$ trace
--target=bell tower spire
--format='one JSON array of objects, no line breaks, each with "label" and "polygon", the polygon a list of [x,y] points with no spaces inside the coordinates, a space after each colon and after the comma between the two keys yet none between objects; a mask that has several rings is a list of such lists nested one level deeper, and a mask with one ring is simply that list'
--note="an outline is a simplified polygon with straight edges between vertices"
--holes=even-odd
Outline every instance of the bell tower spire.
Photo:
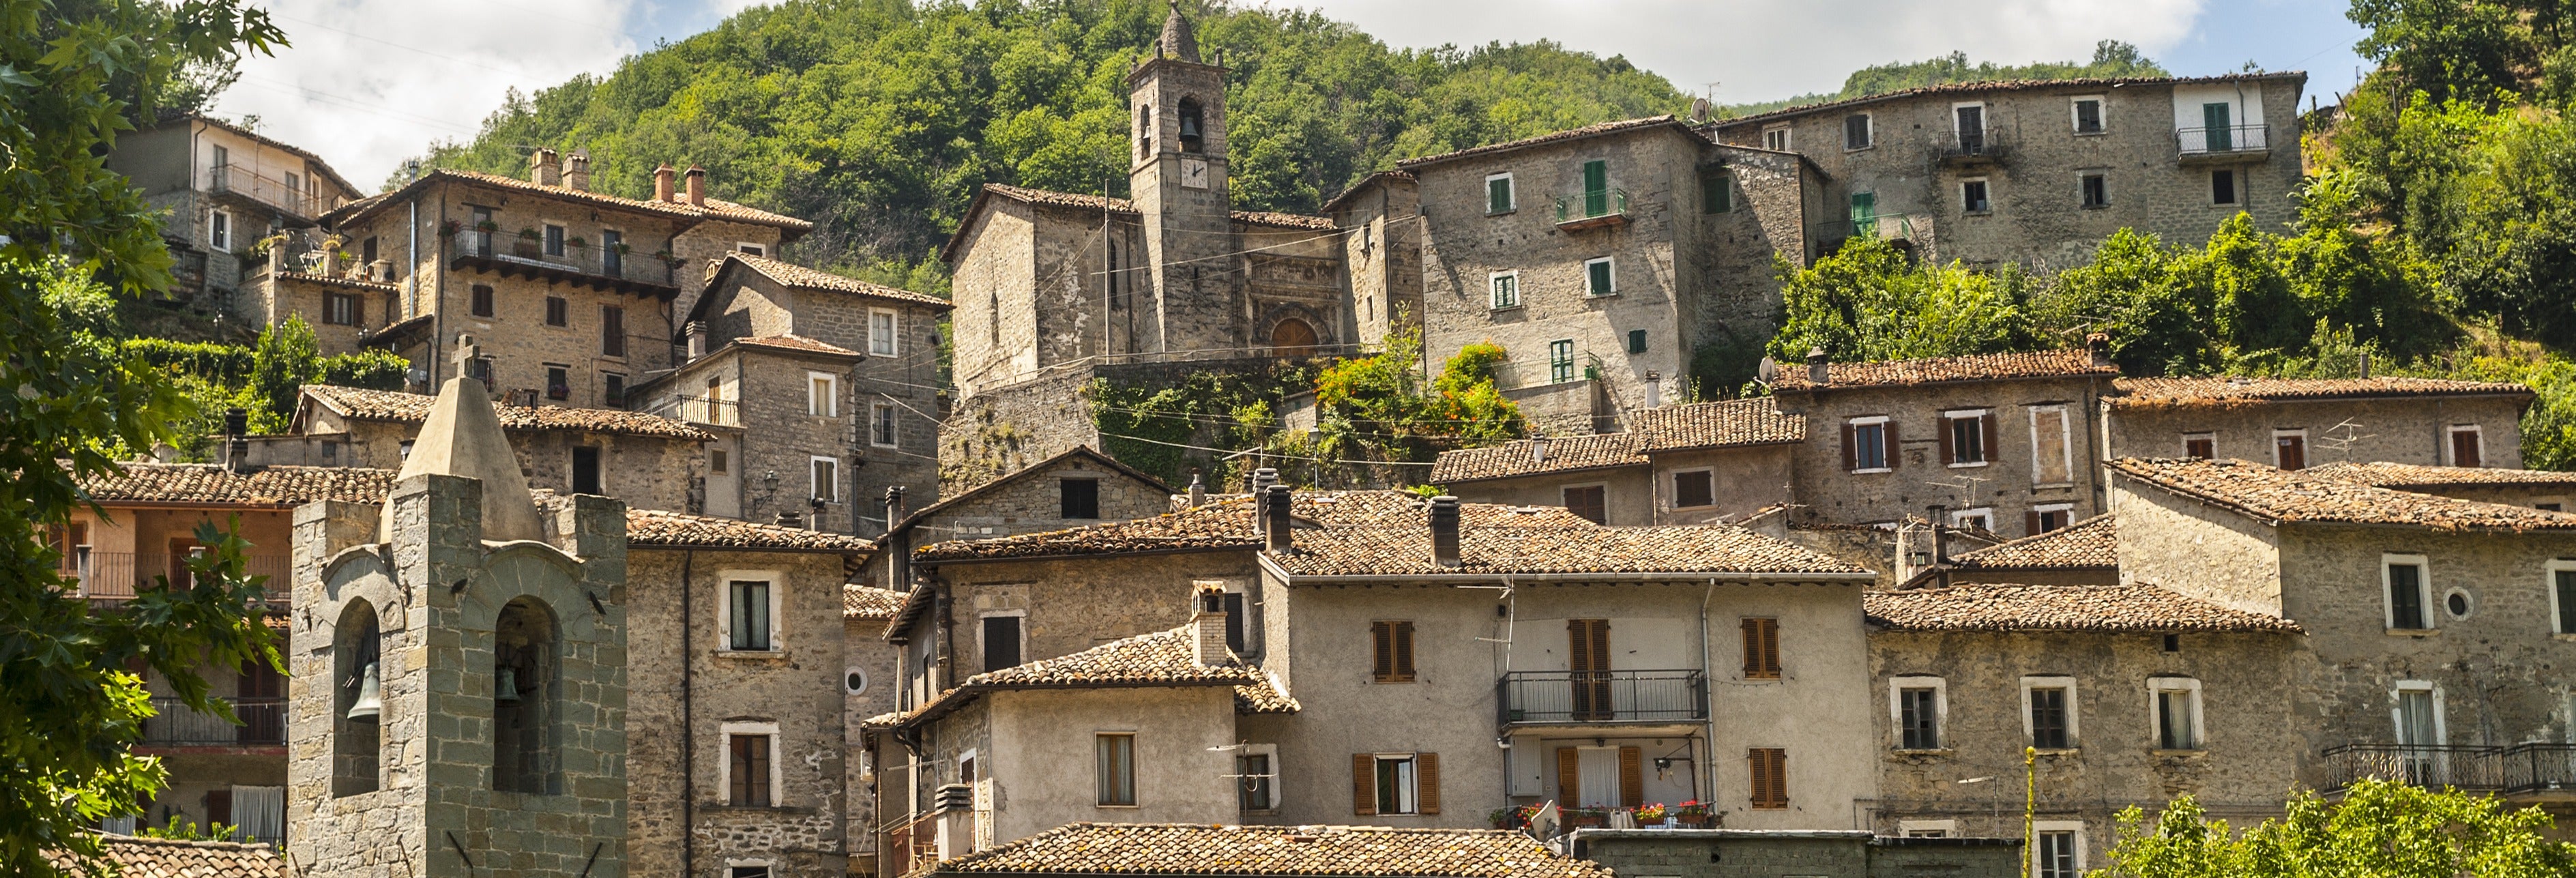
[{"label": "bell tower spire", "polygon": [[1203,62],[1192,24],[1175,3],[1168,14],[1151,56],[1129,74],[1132,113],[1130,191],[1141,219],[1149,297],[1137,305],[1150,310],[1139,323],[1135,344],[1140,351],[1163,352],[1242,345],[1245,330],[1237,325],[1240,276],[1225,259],[1233,250],[1226,137],[1225,68]]}]

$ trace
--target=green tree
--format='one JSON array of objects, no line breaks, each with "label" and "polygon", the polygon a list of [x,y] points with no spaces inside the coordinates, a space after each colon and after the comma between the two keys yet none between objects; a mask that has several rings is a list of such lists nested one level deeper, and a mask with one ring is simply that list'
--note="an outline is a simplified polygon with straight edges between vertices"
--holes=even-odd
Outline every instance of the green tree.
[{"label": "green tree", "polygon": [[2285,814],[2231,838],[2226,822],[2210,820],[2188,795],[2171,803],[2149,829],[2141,810],[2133,806],[2121,812],[2118,839],[2109,853],[2111,866],[2095,873],[2110,878],[2445,878],[2527,878],[2566,875],[2576,870],[2576,845],[2548,841],[2544,836],[2553,821],[2540,807],[2512,810],[2497,798],[2452,790],[2435,790],[2368,779],[2352,786],[2339,801],[2330,803],[2308,791],[2289,800]]},{"label": "green tree", "polygon": [[1971,63],[1964,51],[1916,62],[1894,62],[1866,67],[1849,75],[1840,91],[1799,96],[1780,100],[1731,105],[1721,109],[1727,116],[1748,115],[1791,106],[1850,99],[1945,83],[2016,81],[2043,79],[2152,77],[2170,76],[2169,72],[2144,55],[2135,45],[2107,38],[2098,42],[2089,62],[2041,62],[2025,65],[1998,65],[1992,62]]},{"label": "green tree", "polygon": [[1831,358],[1842,361],[1899,359],[1991,353],[2030,349],[2035,343],[2024,304],[2029,293],[2027,277],[2009,265],[1994,272],[1975,271],[1957,263],[1942,265],[1918,262],[1910,252],[1872,234],[1849,239],[1840,249],[1803,269],[1775,255],[1775,270],[1781,280],[1784,318],[1769,347],[1771,356],[1783,363],[1803,362],[1810,348],[1820,348]]},{"label": "green tree", "polygon": [[257,588],[242,571],[243,542],[208,526],[198,536],[214,550],[191,566],[199,584],[189,590],[147,589],[120,612],[92,612],[84,600],[65,596],[58,557],[41,535],[83,502],[75,479],[113,473],[120,454],[168,439],[187,406],[164,372],[122,352],[110,323],[115,297],[156,295],[169,288],[169,258],[153,211],[103,161],[118,132],[151,113],[179,70],[282,44],[284,36],[263,13],[230,0],[0,0],[0,150],[10,170],[0,174],[0,387],[0,473],[0,586],[0,853],[0,873],[43,876],[59,874],[46,852],[68,850],[83,858],[85,871],[103,872],[96,839],[82,828],[134,808],[163,783],[159,764],[129,751],[153,710],[134,663],[161,674],[189,707],[223,714],[228,708],[208,698],[198,665],[278,660],[246,607]]},{"label": "green tree", "polygon": [[302,385],[321,383],[324,374],[315,334],[298,314],[282,324],[263,330],[254,346],[251,371],[235,403],[250,413],[250,430],[256,433],[277,433],[286,430]]},{"label": "green tree", "polygon": [[2519,90],[2518,70],[2533,64],[2535,47],[2517,9],[2504,3],[2451,0],[2353,0],[2346,17],[2370,31],[2354,48],[2396,76],[2396,85],[2405,92],[2423,91],[2441,99],[2493,100],[2497,92]]}]

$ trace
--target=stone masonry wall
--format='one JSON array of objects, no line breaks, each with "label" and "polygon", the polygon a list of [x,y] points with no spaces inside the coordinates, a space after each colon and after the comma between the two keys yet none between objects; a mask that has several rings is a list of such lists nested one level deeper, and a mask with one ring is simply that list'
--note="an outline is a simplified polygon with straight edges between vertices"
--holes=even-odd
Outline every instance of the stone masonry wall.
[{"label": "stone masonry wall", "polygon": [[2482,437],[2484,467],[2519,468],[2522,464],[2519,423],[2524,400],[2507,396],[2465,397],[2431,397],[2173,406],[2114,405],[2108,415],[2110,457],[2174,457],[2184,455],[2183,434],[2212,433],[2217,456],[2278,465],[2274,444],[2275,430],[2301,430],[2305,434],[2306,462],[2309,466],[2342,461],[2454,465],[2448,430],[2455,426],[2476,425]]},{"label": "stone masonry wall", "polygon": [[[1940,503],[1952,510],[1991,508],[1993,529],[2010,536],[2024,535],[2026,512],[2041,504],[2071,504],[2069,522],[2092,516],[2101,509],[2095,445],[2084,437],[2095,436],[2096,398],[2108,388],[2108,379],[2062,379],[1964,382],[1918,387],[1852,387],[1779,394],[1782,411],[1807,418],[1807,438],[1794,461],[1800,521],[1826,523],[1875,523],[1925,515],[1928,504]],[[1987,436],[1987,465],[1943,466],[1938,452],[1943,411],[1990,410],[1996,435]],[[1846,472],[1841,428],[1852,417],[1887,416],[1894,428],[1891,472]],[[2041,486],[2034,471],[2032,407],[2064,405],[2067,419],[2068,482]]]},{"label": "stone masonry wall", "polygon": [[[861,723],[868,718],[895,710],[899,690],[899,649],[881,638],[887,621],[882,618],[844,619],[845,671],[843,709],[843,736],[845,744],[845,848],[853,872],[872,868],[877,847],[877,785],[882,767],[871,762],[861,734]],[[855,689],[847,685],[846,675],[857,675],[861,686]]]},{"label": "stone masonry wall", "polygon": [[1035,370],[1035,330],[1027,297],[1035,285],[1037,266],[1032,207],[1012,199],[992,197],[972,225],[959,234],[966,236],[953,257],[952,296],[958,307],[952,319],[952,354],[955,380],[961,400],[1016,379],[1023,370]]},{"label": "stone masonry wall", "polygon": [[1094,375],[1091,369],[1072,369],[997,391],[990,391],[962,398],[953,413],[939,425],[938,452],[941,495],[953,495],[1077,446],[1100,447],[1101,437],[1087,403],[1078,395]]},{"label": "stone masonry wall", "polygon": [[1399,179],[1381,179],[1369,184],[1372,190],[1344,204],[1334,215],[1336,226],[1359,231],[1341,236],[1347,286],[1344,309],[1355,330],[1349,339],[1364,345],[1381,344],[1388,334],[1405,325],[1420,326],[1423,315],[1422,286],[1422,243],[1425,220],[1420,214],[1420,189],[1414,181]]},{"label": "stone masonry wall", "polygon": [[[814,529],[842,533],[859,532],[852,518],[854,509],[865,515],[873,499],[853,492],[852,476],[860,470],[856,440],[861,416],[847,377],[848,360],[841,357],[807,357],[748,350],[737,351],[741,377],[739,403],[741,422],[745,427],[737,462],[744,488],[743,517],[749,521],[775,521],[780,513],[793,513]],[[809,373],[823,372],[839,378],[834,411],[818,416],[809,406]],[[835,485],[814,485],[813,458],[826,457],[836,461]],[[818,508],[812,501],[819,496],[829,499]]]},{"label": "stone masonry wall", "polygon": [[[1159,486],[1078,458],[1051,465],[1041,472],[1025,473],[963,502],[943,509],[916,524],[913,541],[916,546],[953,539],[978,539],[1047,531],[1154,516],[1172,511],[1171,494]],[[1061,482],[1067,479],[1088,479],[1097,481],[1099,517],[1088,519],[1062,518]]]}]

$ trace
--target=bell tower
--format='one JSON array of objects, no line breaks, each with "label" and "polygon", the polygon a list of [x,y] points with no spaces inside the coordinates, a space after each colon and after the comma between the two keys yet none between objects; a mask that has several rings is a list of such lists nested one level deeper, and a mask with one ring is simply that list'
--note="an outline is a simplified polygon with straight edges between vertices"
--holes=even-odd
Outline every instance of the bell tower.
[{"label": "bell tower", "polygon": [[1239,346],[1245,342],[1237,303],[1242,284],[1236,265],[1227,255],[1234,252],[1226,145],[1225,69],[1202,61],[1191,24],[1174,5],[1166,19],[1153,56],[1130,73],[1131,103],[1130,191],[1141,216],[1150,299],[1138,304],[1151,309],[1150,319],[1142,321],[1135,344],[1142,351],[1179,351]]}]

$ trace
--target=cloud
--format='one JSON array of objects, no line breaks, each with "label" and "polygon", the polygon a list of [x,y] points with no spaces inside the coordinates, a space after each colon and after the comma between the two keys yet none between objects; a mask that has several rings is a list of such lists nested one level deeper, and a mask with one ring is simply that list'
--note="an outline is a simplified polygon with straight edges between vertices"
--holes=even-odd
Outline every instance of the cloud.
[{"label": "cloud", "polygon": [[530,92],[585,72],[606,73],[637,46],[624,29],[635,0],[546,0],[532,3],[497,0],[281,0],[268,8],[294,44],[273,56],[244,59],[240,81],[221,97],[211,112],[228,117],[256,115],[260,133],[317,152],[360,189],[372,192],[405,157],[420,154],[433,139],[470,139],[485,116],[502,104],[508,87]]}]

